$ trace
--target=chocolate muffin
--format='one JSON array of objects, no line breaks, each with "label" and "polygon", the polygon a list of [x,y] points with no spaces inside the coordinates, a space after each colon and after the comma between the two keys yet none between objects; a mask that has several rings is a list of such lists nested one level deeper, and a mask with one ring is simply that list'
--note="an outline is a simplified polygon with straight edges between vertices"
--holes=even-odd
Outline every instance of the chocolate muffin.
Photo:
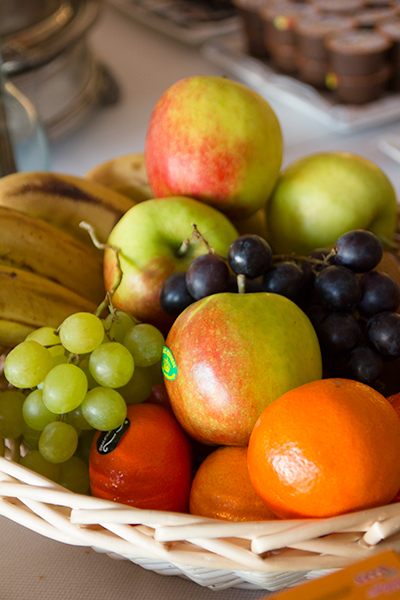
[{"label": "chocolate muffin", "polygon": [[383,69],[389,63],[388,53],[392,45],[392,40],[386,35],[380,32],[371,30],[348,30],[331,34],[326,37],[325,42],[328,53],[329,69],[335,73],[342,76],[365,76],[375,74]]},{"label": "chocolate muffin", "polygon": [[392,70],[392,75],[389,84],[389,88],[396,91],[400,91],[400,17],[382,21],[377,24],[376,30],[390,37],[392,41],[392,46],[389,52],[389,60]]},{"label": "chocolate muffin", "polygon": [[246,45],[248,54],[261,59],[267,58],[269,54],[264,43],[264,23],[260,16],[259,9],[270,4],[269,0],[233,0],[233,4],[237,9]]},{"label": "chocolate muffin", "polygon": [[304,3],[297,2],[287,3],[289,2],[261,9],[260,14],[264,22],[264,42],[270,53],[273,64],[280,70],[287,73],[294,73],[296,69],[294,58],[296,46],[295,26],[298,21],[315,13],[311,5]]}]

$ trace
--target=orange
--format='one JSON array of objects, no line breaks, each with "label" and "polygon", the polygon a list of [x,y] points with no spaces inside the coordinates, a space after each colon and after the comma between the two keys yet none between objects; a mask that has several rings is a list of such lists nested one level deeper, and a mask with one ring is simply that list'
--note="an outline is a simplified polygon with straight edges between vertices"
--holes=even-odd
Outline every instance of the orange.
[{"label": "orange", "polygon": [[225,446],[213,451],[201,464],[193,480],[190,496],[190,513],[195,515],[232,521],[255,521],[276,519],[276,517],[263,502],[254,489],[250,481],[247,465],[247,447]]},{"label": "orange", "polygon": [[273,512],[284,518],[300,518],[327,517],[386,504],[392,501],[400,487],[400,420],[390,402],[370,386],[351,380],[333,378],[314,381],[287,392],[263,411],[256,423],[250,437],[248,452],[249,475],[254,487]]},{"label": "orange", "polygon": [[388,400],[395,410],[399,418],[400,418],[400,392],[398,392],[387,397],[387,401]]},{"label": "orange", "polygon": [[92,495],[98,497],[141,508],[179,512],[187,512],[192,475],[191,466],[191,443],[171,412],[155,404],[128,405],[126,426],[112,432],[96,432],[91,447],[89,461],[89,472]]}]

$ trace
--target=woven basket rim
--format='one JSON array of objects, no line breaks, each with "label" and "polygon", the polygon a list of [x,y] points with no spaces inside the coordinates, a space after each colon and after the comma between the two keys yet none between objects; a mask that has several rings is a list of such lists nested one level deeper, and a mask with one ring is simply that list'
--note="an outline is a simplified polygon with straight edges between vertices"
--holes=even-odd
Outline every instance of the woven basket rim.
[{"label": "woven basket rim", "polygon": [[[400,552],[400,502],[388,505],[323,519],[276,520],[253,522],[235,522],[223,521],[181,513],[139,509],[86,495],[73,493],[12,460],[12,456],[0,457],[0,514],[48,538],[68,544],[89,547],[114,557],[123,558],[161,573],[174,567],[177,575],[188,578],[201,585],[216,589],[231,587],[245,587],[255,589],[277,590],[304,581],[311,576],[319,576],[327,570],[339,569],[388,549]],[[221,573],[226,578],[220,583]]]}]

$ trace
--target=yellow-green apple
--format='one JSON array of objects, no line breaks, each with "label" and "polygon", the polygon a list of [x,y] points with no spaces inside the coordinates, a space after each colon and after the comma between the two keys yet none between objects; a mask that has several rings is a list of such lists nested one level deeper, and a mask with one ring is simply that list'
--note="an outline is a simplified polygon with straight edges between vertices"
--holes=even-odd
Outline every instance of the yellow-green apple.
[{"label": "yellow-green apple", "polygon": [[164,92],[154,107],[149,123],[145,143],[145,161],[148,178],[155,197],[177,195],[187,195],[212,205],[234,219],[246,218],[264,206],[279,175],[282,161],[283,146],[281,129],[276,114],[266,100],[245,86],[222,77],[206,76],[194,76],[178,81]]},{"label": "yellow-green apple", "polygon": [[[162,311],[159,299],[159,292],[164,281],[173,273],[186,270],[194,258],[209,251],[203,241],[191,240],[193,222],[200,233],[217,254],[225,256],[231,243],[238,235],[237,230],[226,216],[211,206],[190,198],[181,196],[158,199],[150,199],[137,204],[124,214],[110,233],[108,243],[120,249],[119,258],[122,275],[121,281],[113,297],[113,305],[129,312],[141,321],[153,324],[166,334],[174,318]],[[104,278],[106,291],[112,290],[118,281],[119,272],[115,253],[111,248],[104,251]]]},{"label": "yellow-green apple", "polygon": [[240,235],[247,234],[255,234],[267,240],[268,238],[268,231],[266,219],[266,207],[262,207],[255,213],[248,218],[236,221],[233,221],[233,223],[237,229]]},{"label": "yellow-green apple", "polygon": [[177,317],[168,334],[163,356],[163,370],[165,382],[172,409],[181,425],[192,438],[202,443],[222,445],[246,445],[253,427],[261,412],[284,392],[303,384],[322,378],[322,364],[319,344],[314,329],[305,313],[289,299],[278,294],[258,292],[241,294],[227,293],[215,294],[202,299],[189,306]]},{"label": "yellow-green apple", "polygon": [[393,185],[379,166],[365,158],[348,152],[325,152],[306,156],[289,165],[281,174],[267,205],[268,240],[276,253],[288,253],[307,254],[317,247],[330,247],[342,234],[355,229],[369,229],[382,238],[392,239],[395,231],[397,208],[396,194]]}]

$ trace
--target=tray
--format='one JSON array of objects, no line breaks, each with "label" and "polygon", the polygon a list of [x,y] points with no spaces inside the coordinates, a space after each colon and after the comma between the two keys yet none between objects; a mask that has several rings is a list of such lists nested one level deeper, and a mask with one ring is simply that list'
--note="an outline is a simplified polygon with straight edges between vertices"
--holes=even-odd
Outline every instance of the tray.
[{"label": "tray", "polygon": [[400,164],[400,134],[394,134],[380,139],[378,143],[379,149],[385,154]]},{"label": "tray", "polygon": [[193,45],[200,45],[212,37],[227,34],[238,30],[240,26],[239,18],[236,14],[236,10],[232,6],[232,9],[217,10],[205,7],[204,3],[194,0],[106,0],[107,3],[116,8],[126,15],[149,27],[180,41]]},{"label": "tray", "polygon": [[389,93],[377,101],[361,106],[340,104],[333,99],[331,91],[319,91],[315,88],[293,77],[277,73],[268,63],[252,57],[246,53],[245,41],[242,32],[238,32],[211,40],[204,44],[201,49],[204,56],[233,75],[266,98],[275,99],[303,113],[313,117],[320,122],[334,129],[345,133],[369,128],[396,120],[400,118],[400,93]]}]

